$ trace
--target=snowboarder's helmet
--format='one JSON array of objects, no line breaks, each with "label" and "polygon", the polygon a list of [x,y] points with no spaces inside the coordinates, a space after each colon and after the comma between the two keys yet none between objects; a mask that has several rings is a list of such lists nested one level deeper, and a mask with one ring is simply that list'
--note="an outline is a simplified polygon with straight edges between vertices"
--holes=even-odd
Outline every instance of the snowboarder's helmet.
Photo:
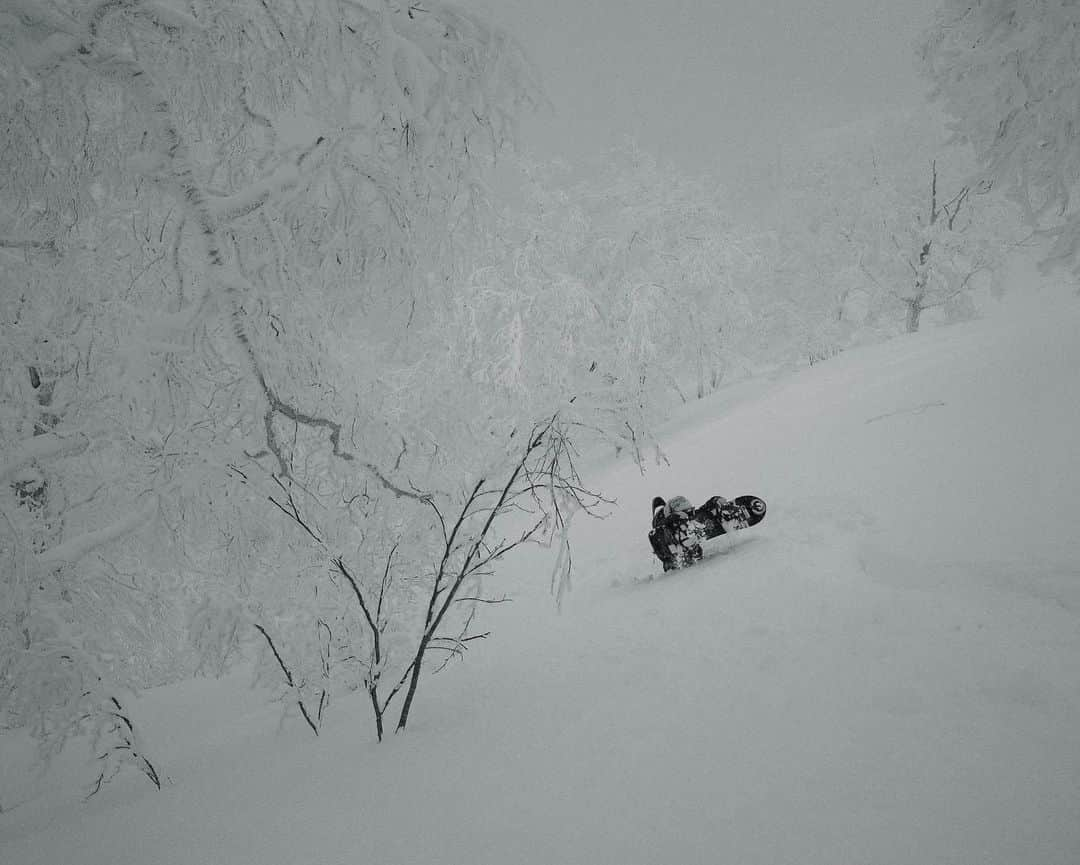
[{"label": "snowboarder's helmet", "polygon": [[692,510],[693,507],[689,500],[682,496],[673,496],[668,502],[668,507],[671,512],[683,512]]}]

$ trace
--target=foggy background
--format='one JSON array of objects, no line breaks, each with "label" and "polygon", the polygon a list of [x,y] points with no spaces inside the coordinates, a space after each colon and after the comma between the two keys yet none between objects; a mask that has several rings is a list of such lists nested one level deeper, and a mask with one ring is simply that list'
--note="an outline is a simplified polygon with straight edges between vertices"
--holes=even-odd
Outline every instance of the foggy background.
[{"label": "foggy background", "polygon": [[916,71],[915,43],[930,22],[936,4],[928,0],[889,2],[882,0],[725,0],[676,0],[662,3],[615,0],[552,0],[548,2],[468,0],[467,5],[507,27],[521,42],[540,73],[551,108],[523,117],[522,148],[539,160],[561,157],[576,165],[594,160],[629,135],[643,148],[689,173],[710,171],[731,187],[752,187],[765,181],[775,169],[783,148],[795,144],[801,135],[886,113],[925,108],[928,85]]}]

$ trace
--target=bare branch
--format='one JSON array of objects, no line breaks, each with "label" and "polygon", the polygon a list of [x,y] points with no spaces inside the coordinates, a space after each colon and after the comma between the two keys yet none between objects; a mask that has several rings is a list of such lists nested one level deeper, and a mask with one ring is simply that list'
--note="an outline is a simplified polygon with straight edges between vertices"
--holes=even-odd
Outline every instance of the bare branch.
[{"label": "bare branch", "polygon": [[319,735],[318,729],[311,717],[302,699],[299,695],[299,689],[295,686],[292,674],[283,659],[268,632],[259,623],[254,623],[254,627],[263,635],[272,651],[284,675],[289,688],[296,694],[298,706],[305,720],[315,735]]},{"label": "bare branch", "polygon": [[950,202],[943,206],[943,208],[948,217],[947,226],[950,231],[954,229],[955,221],[961,210],[963,204],[967,199],[970,192],[970,187],[965,186],[960,191]]},{"label": "bare branch", "polygon": [[527,464],[530,457],[544,442],[558,419],[557,413],[544,423],[534,426],[527,444],[502,488],[497,502],[490,510],[484,523],[475,535],[456,574],[445,587],[442,582],[446,574],[446,567],[458,533],[485,482],[482,477],[467,498],[446,544],[435,578],[426,613],[425,628],[413,660],[408,689],[396,728],[399,732],[405,727],[419,680],[424,655],[465,580],[484,564],[485,559],[476,560],[486,542],[487,536],[496,517],[503,512],[506,502],[511,498],[519,477],[527,472]]},{"label": "bare branch", "polygon": [[390,582],[390,573],[393,558],[398,548],[399,544],[395,543],[388,554],[383,576],[380,587],[380,592],[377,607],[375,619],[377,623],[381,621],[382,608],[386,591]]},{"label": "bare branch", "polygon": [[345,566],[342,559],[339,557],[333,560],[334,565],[349,583],[360,606],[368,625],[374,636],[375,644],[374,650],[377,662],[379,658],[379,629],[369,610],[362,593],[355,579]]},{"label": "bare branch", "polygon": [[505,597],[499,598],[463,597],[457,598],[456,603],[473,602],[493,605],[512,602],[513,598]]},{"label": "bare branch", "polygon": [[[403,488],[391,482],[376,466],[369,462],[362,462],[363,467],[373,475],[383,486],[397,497],[402,498],[407,498],[423,502],[430,500],[430,495],[426,493],[420,493],[411,491]],[[348,458],[353,459],[350,455]]]},{"label": "bare branch", "polygon": [[270,495],[266,498],[287,516],[298,524],[311,537],[319,544],[323,544],[322,539],[317,536],[310,526],[300,517],[298,509],[295,502],[290,493],[288,499],[290,506],[289,510]]}]

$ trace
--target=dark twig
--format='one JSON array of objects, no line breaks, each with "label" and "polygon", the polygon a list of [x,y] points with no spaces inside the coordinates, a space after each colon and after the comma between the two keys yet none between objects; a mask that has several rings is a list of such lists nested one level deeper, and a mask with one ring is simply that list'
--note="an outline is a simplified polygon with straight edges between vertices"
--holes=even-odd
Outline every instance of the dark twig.
[{"label": "dark twig", "polygon": [[[502,487],[497,500],[471,543],[467,543],[467,551],[463,562],[452,577],[447,572],[448,560],[455,547],[456,538],[486,482],[482,477],[468,496],[448,539],[439,566],[436,571],[425,620],[425,629],[421,637],[413,660],[408,689],[396,727],[398,731],[405,728],[417,687],[425,653],[465,580],[480,567],[496,558],[523,541],[507,546],[499,552],[485,557],[477,564],[476,560],[486,542],[488,534],[497,516],[502,513],[507,502],[516,497],[515,487],[523,473],[527,475],[528,460],[544,443],[558,421],[557,413],[545,422],[534,426],[527,444]],[[548,470],[556,470],[553,463]]]},{"label": "dark twig", "polygon": [[386,591],[390,581],[390,573],[393,559],[398,547],[396,543],[388,555],[382,579],[374,618],[357,581],[345,565],[341,557],[334,559],[333,563],[352,588],[372,636],[372,651],[366,685],[372,707],[375,715],[377,737],[380,742],[383,737],[383,716],[396,691],[392,691],[385,701],[380,702],[378,692],[383,660],[381,637],[381,614]]},{"label": "dark twig", "polygon": [[318,729],[299,694],[299,690],[294,683],[293,677],[269,634],[260,624],[255,623],[254,627],[263,635],[271,649],[284,675],[289,688],[296,693],[298,706],[305,720],[315,735],[319,735]]},{"label": "dark twig", "polygon": [[457,598],[456,603],[472,602],[495,605],[495,604],[508,603],[514,599],[505,596],[501,598],[464,597]]},{"label": "dark twig", "polygon": [[288,509],[271,496],[267,496],[268,500],[280,510],[288,517],[294,521],[310,536],[318,543],[323,544],[322,539],[318,537],[312,529],[300,516],[295,502],[290,493],[289,498],[289,502],[291,509]]},{"label": "dark twig", "polygon": [[[98,759],[104,761],[112,754],[127,753],[143,773],[154,785],[156,789],[161,790],[161,781],[157,771],[152,762],[140,751],[136,749],[136,737],[133,724],[116,697],[108,697],[113,708],[104,710],[105,716],[111,720],[112,727],[111,732],[117,736],[118,742],[104,751]],[[86,797],[86,800],[97,794],[105,782],[115,775],[116,769],[109,773],[107,768],[102,768]]]}]

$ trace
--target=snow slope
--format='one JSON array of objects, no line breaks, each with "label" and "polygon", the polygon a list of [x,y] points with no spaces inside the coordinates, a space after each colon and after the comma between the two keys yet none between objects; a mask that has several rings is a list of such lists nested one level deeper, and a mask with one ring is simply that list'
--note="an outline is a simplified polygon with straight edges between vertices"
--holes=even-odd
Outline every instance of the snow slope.
[{"label": "snow slope", "polygon": [[[155,794],[138,777],[122,778],[85,805],[51,792],[0,816],[0,862],[9,865],[448,863],[706,863],[834,865],[1070,865],[1080,863],[1080,427],[1080,302],[1070,297],[1004,316],[852,351],[806,371],[695,405],[670,425],[664,444],[670,465],[644,475],[621,463],[597,466],[589,479],[620,500],[609,520],[577,526],[575,587],[558,614],[546,594],[545,560],[536,553],[509,563],[505,578],[517,601],[492,609],[485,620],[495,634],[422,689],[408,734],[376,746],[362,699],[335,705],[319,741],[243,687],[243,679],[192,682],[144,695],[137,710],[168,784]],[[762,527],[708,543],[705,562],[662,576],[645,539],[650,496],[681,493],[693,500],[746,492],[765,496],[771,509]]]}]

